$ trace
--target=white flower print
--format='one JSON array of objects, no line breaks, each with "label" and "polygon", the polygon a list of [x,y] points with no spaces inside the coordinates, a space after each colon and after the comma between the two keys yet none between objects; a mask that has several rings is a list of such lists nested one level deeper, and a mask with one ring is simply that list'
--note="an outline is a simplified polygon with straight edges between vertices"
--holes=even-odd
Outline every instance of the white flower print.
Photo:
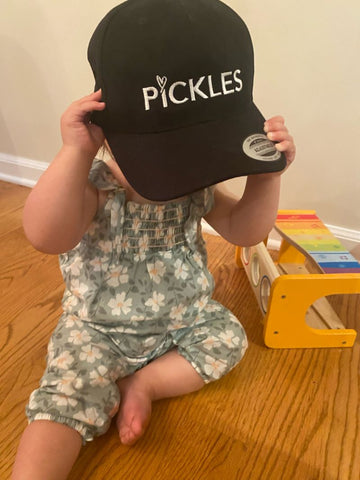
[{"label": "white flower print", "polygon": [[67,396],[74,395],[75,391],[81,389],[83,385],[83,382],[76,371],[67,371],[61,378],[58,383],[56,387],[58,391]]},{"label": "white flower print", "polygon": [[106,387],[110,382],[109,378],[104,377],[109,373],[107,368],[105,366],[101,365],[98,368],[90,372],[90,375],[89,373],[91,379],[90,384],[93,386],[98,386],[102,388]]},{"label": "white flower print", "polygon": [[97,221],[93,221],[90,225],[87,231],[87,233],[91,236],[93,236],[99,228],[99,223]]},{"label": "white flower print", "polygon": [[107,284],[113,287],[117,287],[121,284],[124,284],[128,282],[129,278],[128,272],[128,268],[121,265],[119,267],[111,271]]},{"label": "white flower print", "polygon": [[147,266],[148,272],[150,276],[150,278],[155,282],[153,283],[159,284],[161,280],[161,279],[164,275],[166,270],[164,263],[156,259],[155,263],[149,263]]},{"label": "white flower print", "polygon": [[146,250],[142,249],[135,255],[134,256],[134,261],[139,262],[140,262],[146,259],[145,251]]},{"label": "white flower print", "polygon": [[188,273],[189,269],[187,265],[179,259],[178,258],[175,262],[174,267],[175,265],[175,270],[174,274],[177,279],[181,279],[180,278],[184,280],[188,277]]},{"label": "white flower print", "polygon": [[[63,303],[63,307],[65,311],[70,309],[71,310],[72,308],[77,306],[79,302],[78,298],[74,295],[71,294],[71,292],[66,292],[64,296]],[[66,297],[67,295],[67,299]]]},{"label": "white flower print", "polygon": [[113,245],[111,241],[106,241],[102,240],[98,242],[98,245],[102,252],[106,254],[112,253]]},{"label": "white flower print", "polygon": [[98,272],[102,270],[103,263],[105,263],[102,261],[104,260],[99,257],[95,257],[88,263],[93,267],[93,271]]},{"label": "white flower print", "polygon": [[212,357],[208,355],[205,356],[205,361],[206,363],[204,367],[204,370],[206,374],[216,379],[219,379],[225,371],[227,367],[227,364],[225,360],[219,359],[217,360]]},{"label": "white flower print", "polygon": [[73,315],[70,315],[66,317],[65,327],[68,328],[76,327],[78,328],[82,328],[84,324],[83,323],[77,316]]},{"label": "white flower print", "polygon": [[124,234],[121,241],[121,246],[124,251],[127,252],[129,251],[130,243],[128,236]]},{"label": "white flower print", "polygon": [[72,275],[75,276],[80,276],[81,269],[83,265],[82,258],[81,260],[80,256],[76,256],[74,259],[74,260],[69,267],[70,270]]},{"label": "white flower print", "polygon": [[236,337],[234,333],[232,330],[226,330],[226,331],[219,334],[219,338],[225,343],[226,343],[229,348],[234,348],[234,347],[239,345],[240,341],[240,339],[237,335]]},{"label": "white flower print", "polygon": [[169,227],[167,232],[164,237],[165,244],[166,244],[168,248],[172,248],[175,244],[175,231],[174,227]]},{"label": "white flower print", "polygon": [[203,262],[201,257],[199,253],[197,252],[196,251],[193,255],[193,260],[194,260],[196,264],[198,264],[200,268],[203,268]]},{"label": "white flower print", "polygon": [[172,319],[171,322],[171,329],[174,330],[178,330],[182,328],[186,327],[186,325],[182,320]]},{"label": "white flower print", "polygon": [[163,235],[163,225],[161,222],[159,225],[155,227],[155,233],[154,238],[157,240],[161,239]]},{"label": "white flower print", "polygon": [[80,345],[84,343],[87,343],[92,339],[86,330],[81,331],[77,330],[72,330],[70,333],[70,337],[68,338],[68,342],[73,344],[76,345]]},{"label": "white flower print", "polygon": [[115,199],[114,198],[111,204],[111,223],[112,227],[116,227],[118,224],[120,215],[119,217],[120,203]]},{"label": "white flower print", "polygon": [[205,311],[208,313],[216,312],[217,311],[221,311],[221,306],[214,302],[212,303],[208,303],[205,308]]},{"label": "white flower print", "polygon": [[144,252],[148,250],[149,240],[148,234],[147,236],[146,233],[143,237],[139,238],[139,249]]},{"label": "white flower print", "polygon": [[91,345],[87,345],[83,347],[82,348],[82,352],[79,356],[80,360],[85,361],[88,363],[94,363],[96,359],[97,360],[102,358],[103,356],[99,349],[96,347]]},{"label": "white flower print", "polygon": [[214,348],[221,346],[221,344],[216,337],[212,336],[211,336],[207,338],[206,339],[203,343],[204,348],[205,348],[210,351],[211,350]]},{"label": "white flower print", "polygon": [[84,284],[86,283],[82,283],[77,279],[73,279],[71,283],[71,290],[74,296],[80,299],[84,299],[84,295],[89,289],[88,285]]},{"label": "white flower print", "polygon": [[185,313],[187,309],[187,307],[182,304],[179,304],[179,305],[172,307],[170,314],[170,318],[176,320],[182,320]]},{"label": "white flower print", "polygon": [[202,326],[199,328],[194,329],[194,334],[195,336],[200,335],[205,335],[209,336],[210,332],[210,329],[207,327]]},{"label": "white flower print", "polygon": [[63,351],[59,356],[53,359],[50,363],[51,366],[54,366],[60,369],[62,369],[67,370],[74,361],[74,357],[71,355],[69,351]]},{"label": "white flower print", "polygon": [[183,218],[183,210],[181,205],[178,205],[176,210],[178,221],[179,219],[179,223]]},{"label": "white flower print", "polygon": [[137,234],[139,233],[142,222],[139,217],[135,217],[133,220],[132,227],[135,233]]},{"label": "white flower print", "polygon": [[112,298],[108,303],[108,305],[112,310],[112,315],[119,315],[122,313],[121,312],[126,315],[127,314],[131,311],[132,303],[132,298],[125,299],[126,295],[125,292],[120,293],[122,294],[117,294],[115,298],[116,299]]},{"label": "white flower print", "polygon": [[65,396],[67,395],[61,395],[55,394],[51,396],[53,402],[58,406],[63,406],[67,407],[69,406],[74,407],[77,405],[78,401],[70,397]]},{"label": "white flower print", "polygon": [[154,211],[155,215],[156,213],[156,218],[158,221],[162,221],[164,218],[164,214],[165,206],[163,205],[157,205],[159,206],[155,206]]},{"label": "white flower print", "polygon": [[47,354],[47,358],[48,362],[51,362],[53,360],[54,356],[54,344],[52,339],[50,339],[48,346]]},{"label": "white flower print", "polygon": [[201,287],[204,292],[209,286],[209,282],[207,278],[203,272],[199,277],[198,276],[197,282]]},{"label": "white flower print", "polygon": [[[142,316],[134,315],[131,317],[131,321],[135,322],[144,320],[144,318]],[[129,332],[132,333],[137,333],[137,331],[131,331],[133,332]]]},{"label": "white flower print", "polygon": [[207,295],[204,295],[194,303],[195,308],[199,310],[200,313],[206,306],[208,304],[209,298]]},{"label": "white flower print", "polygon": [[145,339],[143,343],[145,345],[143,346],[149,347],[153,347],[156,343],[156,338],[154,337],[149,337]]},{"label": "white flower print", "polygon": [[79,310],[78,313],[80,318],[83,319],[87,319],[88,317],[88,309],[86,304],[83,304]]},{"label": "white flower print", "polygon": [[130,201],[127,204],[127,206],[129,213],[133,215],[136,211],[136,204]]},{"label": "white flower print", "polygon": [[150,215],[151,204],[144,204],[142,205],[141,214],[141,218],[144,219],[148,219]]},{"label": "white flower print", "polygon": [[39,406],[35,399],[35,391],[33,391],[30,396],[28,404],[30,410],[34,410],[38,409]]},{"label": "white flower print", "polygon": [[84,411],[81,411],[76,414],[72,417],[87,424],[96,426],[100,427],[104,425],[104,419],[100,418],[97,411],[94,407],[90,407],[92,408],[88,408]]},{"label": "white flower print", "polygon": [[162,294],[154,291],[153,294],[152,298],[148,299],[145,303],[145,305],[151,307],[154,312],[159,312],[160,308],[161,307],[165,306],[164,302],[165,298],[166,297]]}]

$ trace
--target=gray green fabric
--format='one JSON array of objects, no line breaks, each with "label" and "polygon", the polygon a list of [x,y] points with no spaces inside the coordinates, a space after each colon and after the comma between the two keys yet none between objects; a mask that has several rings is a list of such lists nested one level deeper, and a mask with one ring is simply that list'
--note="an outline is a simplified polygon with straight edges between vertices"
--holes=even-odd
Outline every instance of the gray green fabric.
[{"label": "gray green fabric", "polygon": [[212,189],[207,189],[180,200],[164,204],[139,204],[126,200],[124,190],[116,181],[104,162],[96,160],[89,176],[96,187],[109,192],[105,207],[97,215],[80,243],[72,250],[60,256],[60,265],[66,285],[62,304],[64,312],[49,343],[47,367],[39,388],[32,393],[27,410],[28,420],[46,419],[64,423],[79,431],[86,442],[105,432],[118,408],[120,400],[116,380],[133,373],[173,348],[189,361],[206,383],[218,379],[234,367],[242,357],[247,347],[247,339],[243,328],[231,312],[211,298],[214,286],[213,279],[207,268],[207,258],[205,244],[201,234],[201,218],[211,209],[213,202]]}]

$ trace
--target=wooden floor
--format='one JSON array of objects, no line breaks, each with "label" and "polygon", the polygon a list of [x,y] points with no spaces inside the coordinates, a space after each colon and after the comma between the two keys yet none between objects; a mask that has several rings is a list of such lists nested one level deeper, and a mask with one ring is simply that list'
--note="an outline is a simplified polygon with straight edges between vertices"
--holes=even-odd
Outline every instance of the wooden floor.
[{"label": "wooden floor", "polygon": [[[256,480],[360,480],[360,398],[359,393],[360,335],[352,349],[272,350],[265,348],[262,338],[261,315],[244,273],[236,267],[233,258],[235,249],[217,236],[208,238],[209,266],[217,283],[215,297],[233,311],[246,328],[250,345],[242,362],[226,377],[196,393],[180,398],[160,401],[154,404],[152,420],[146,435],[133,448],[120,445],[114,427],[105,435],[85,447],[70,477],[74,480],[96,479],[207,480]],[[56,257],[39,254],[26,241],[21,226],[21,211],[28,192],[27,188],[0,182],[0,286],[1,296],[0,319],[0,414],[1,418],[0,441],[0,479],[8,479],[20,436],[26,425],[24,410],[29,394],[36,387],[44,369],[47,342],[60,314],[60,303],[63,287]],[[347,296],[340,305],[342,320],[360,333],[360,296]]]}]

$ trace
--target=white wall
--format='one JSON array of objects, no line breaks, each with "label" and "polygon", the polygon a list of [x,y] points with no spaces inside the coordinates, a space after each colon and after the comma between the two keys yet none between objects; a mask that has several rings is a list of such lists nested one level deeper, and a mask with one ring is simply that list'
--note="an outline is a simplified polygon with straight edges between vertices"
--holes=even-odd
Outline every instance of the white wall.
[{"label": "white wall", "polygon": [[[280,208],[314,208],[326,223],[360,231],[360,160],[357,146],[360,132],[360,69],[359,62],[360,40],[360,3],[356,0],[302,0],[271,0],[226,0],[225,2],[241,15],[250,29],[254,42],[256,66],[254,100],[266,117],[283,113],[296,140],[298,153],[296,162],[284,176]],[[92,32],[105,13],[119,2],[115,0],[58,1],[50,0],[2,0],[0,23],[0,156],[22,157],[49,163],[60,146],[59,120],[62,112],[71,101],[92,91],[93,83],[91,71],[86,59],[87,44]],[[243,183],[240,178],[226,183],[231,192],[241,192]]]}]

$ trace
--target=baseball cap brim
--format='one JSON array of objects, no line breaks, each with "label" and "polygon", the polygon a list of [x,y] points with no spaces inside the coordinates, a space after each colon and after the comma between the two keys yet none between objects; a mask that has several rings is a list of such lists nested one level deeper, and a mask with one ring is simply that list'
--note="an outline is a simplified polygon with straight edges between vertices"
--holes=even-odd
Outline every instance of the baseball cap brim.
[{"label": "baseball cap brim", "polygon": [[127,180],[140,195],[152,201],[168,201],[191,193],[231,178],[250,175],[282,171],[286,165],[285,155],[277,151],[274,144],[267,139],[264,133],[264,118],[252,101],[239,115],[157,133],[123,133],[108,131],[104,127],[104,133],[113,154]]}]

